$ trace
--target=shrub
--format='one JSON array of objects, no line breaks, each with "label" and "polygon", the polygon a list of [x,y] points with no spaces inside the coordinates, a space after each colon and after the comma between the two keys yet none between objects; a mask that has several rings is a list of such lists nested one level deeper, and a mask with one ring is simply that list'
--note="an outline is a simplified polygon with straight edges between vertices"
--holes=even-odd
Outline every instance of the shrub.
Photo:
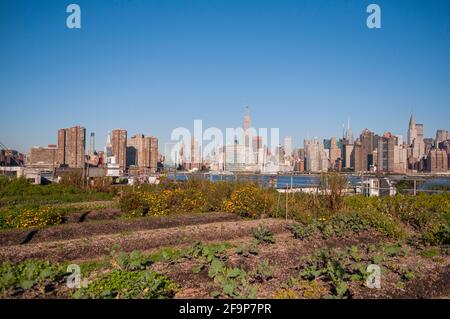
[{"label": "shrub", "polygon": [[119,206],[121,210],[125,215],[127,217],[140,217],[136,215],[136,211],[140,210],[143,216],[145,214],[144,207],[144,201],[142,196],[137,192],[127,192],[121,196],[119,200]]},{"label": "shrub", "polygon": [[247,184],[236,189],[231,195],[229,200],[225,200],[224,205],[224,210],[231,213],[235,213],[244,217],[256,218],[257,217],[264,213],[269,213],[272,208],[273,204],[273,193],[270,191],[264,190],[260,188],[254,184]]},{"label": "shrub", "polygon": [[143,217],[146,215],[146,212],[143,207],[139,207],[126,213],[122,215],[123,218],[128,219]]},{"label": "shrub", "polygon": [[202,189],[203,196],[205,197],[207,204],[206,211],[219,211],[223,209],[223,205],[225,201],[230,198],[233,191],[238,185],[235,183],[225,182],[217,182],[209,183],[205,184]]},{"label": "shrub", "polygon": [[62,174],[60,184],[63,185],[68,186],[72,186],[81,189],[85,187],[85,179],[83,178],[83,174],[82,170],[75,170]]},{"label": "shrub", "polygon": [[33,208],[26,208],[20,211],[11,222],[11,225],[13,225],[17,228],[44,227],[47,226],[55,225],[63,223],[64,219],[64,213],[60,210],[46,206],[45,207]]},{"label": "shrub", "polygon": [[12,212],[9,210],[3,210],[1,211],[0,212],[0,229],[9,229],[14,228],[16,227],[15,223],[15,219],[16,213]]},{"label": "shrub", "polygon": [[[292,218],[305,224],[309,222],[319,214],[323,210],[319,195],[315,194],[310,194],[298,192],[294,193],[290,193],[288,196],[288,215]],[[278,195],[277,204],[277,208],[272,211],[271,217],[286,217],[286,207],[285,203],[286,199],[286,194],[284,193]]]},{"label": "shrub", "polygon": [[170,195],[172,191],[168,190],[165,190],[161,192],[146,192],[142,191],[134,192],[127,192],[120,197],[119,202],[120,207],[126,218],[141,217],[148,215],[151,216],[161,216],[169,214],[169,201]]},{"label": "shrub", "polygon": [[202,212],[210,210],[207,205],[207,202],[202,192],[194,188],[180,188],[169,192],[169,205],[174,211],[181,212]]},{"label": "shrub", "polygon": [[333,212],[343,209],[344,205],[344,191],[347,187],[348,183],[347,177],[340,175],[337,173],[328,173],[322,175],[322,183],[321,187],[323,195],[323,198],[325,202],[326,208]]},{"label": "shrub", "polygon": [[168,215],[170,211],[169,210],[169,201],[172,191],[168,190],[165,190],[160,193],[148,193],[150,192],[141,193],[144,203],[144,208],[149,216],[161,216]]},{"label": "shrub", "polygon": [[423,233],[422,238],[423,242],[427,244],[434,245],[449,245],[450,243],[450,225],[447,223],[439,223],[432,226],[426,231]]},{"label": "shrub", "polygon": [[33,185],[24,178],[14,178],[8,179],[4,177],[0,177],[0,206],[13,205],[42,205],[55,203],[75,202],[97,200],[111,200],[114,195],[112,192],[107,193],[95,191],[87,189],[82,189],[77,186],[63,184]]},{"label": "shrub", "polygon": [[94,179],[90,186],[92,190],[96,191],[97,192],[109,192],[111,191],[111,187],[113,183],[113,182],[112,178],[108,177],[100,177]]},{"label": "shrub", "polygon": [[220,182],[222,181],[214,182],[200,179],[192,178],[180,186],[179,188],[186,190],[195,190],[197,194],[195,197],[201,197],[202,201],[197,204],[198,210],[205,212],[214,211],[218,211],[222,209],[223,203],[226,199],[229,199],[233,191],[237,187],[237,183],[229,182]]},{"label": "shrub", "polygon": [[377,211],[383,214],[399,220],[408,224],[418,230],[422,229],[437,220],[442,219],[443,215],[450,211],[450,194],[429,195],[423,194],[416,196],[399,195],[390,197],[374,197],[350,196],[346,198],[346,204],[349,210],[356,211]]}]

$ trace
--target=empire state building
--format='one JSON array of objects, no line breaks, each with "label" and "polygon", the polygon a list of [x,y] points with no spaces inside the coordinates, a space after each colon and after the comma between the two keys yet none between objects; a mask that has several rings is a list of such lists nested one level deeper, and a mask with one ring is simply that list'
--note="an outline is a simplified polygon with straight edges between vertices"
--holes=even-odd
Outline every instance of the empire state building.
[{"label": "empire state building", "polygon": [[245,147],[250,147],[250,141],[249,130],[251,127],[251,120],[250,115],[249,106],[246,106],[246,110],[244,116],[243,124],[244,138],[244,143]]}]

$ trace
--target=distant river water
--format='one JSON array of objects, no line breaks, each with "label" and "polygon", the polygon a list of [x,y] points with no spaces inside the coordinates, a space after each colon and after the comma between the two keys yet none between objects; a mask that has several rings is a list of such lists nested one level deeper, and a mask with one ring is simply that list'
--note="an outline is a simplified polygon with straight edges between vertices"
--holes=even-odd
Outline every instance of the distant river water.
[{"label": "distant river water", "polygon": [[[205,179],[213,181],[250,181],[265,185],[271,185],[277,188],[282,188],[291,187],[296,188],[315,187],[321,183],[321,177],[318,175],[266,175],[262,174],[256,175],[229,175],[207,174],[196,174],[195,176],[200,176]],[[420,184],[419,188],[426,188],[433,185],[445,185],[450,186],[450,177],[435,177],[437,178],[430,179]],[[356,186],[361,180],[361,176],[352,175],[348,175],[349,182],[352,186]],[[188,174],[190,173],[177,173],[176,180],[180,181],[184,181],[195,175]],[[172,173],[168,177],[173,180],[175,177]],[[366,180],[369,177],[365,177]]]}]

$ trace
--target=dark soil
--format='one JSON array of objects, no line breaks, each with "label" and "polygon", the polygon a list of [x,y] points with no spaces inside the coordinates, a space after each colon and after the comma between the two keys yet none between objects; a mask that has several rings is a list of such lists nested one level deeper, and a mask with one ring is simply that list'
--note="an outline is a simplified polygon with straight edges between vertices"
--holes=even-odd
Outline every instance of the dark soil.
[{"label": "dark soil", "polygon": [[[320,249],[341,248],[346,248],[359,243],[378,245],[389,241],[377,232],[369,231],[350,236],[338,238],[332,238],[325,240],[317,237],[304,241],[294,239],[290,234],[283,232],[276,235],[276,243],[259,245],[259,254],[245,257],[236,253],[234,248],[227,251],[227,265],[231,267],[238,267],[249,272],[263,261],[268,261],[274,270],[273,278],[265,282],[255,284],[258,289],[257,298],[274,298],[276,294],[290,278],[298,275],[299,258],[308,255]],[[412,251],[410,256],[390,260],[403,265],[423,265],[417,271],[415,279],[408,281],[402,280],[395,272],[384,271],[382,278],[382,289],[369,289],[360,282],[350,283],[350,296],[355,299],[406,298],[412,299],[431,298],[450,298],[450,260],[448,256],[442,258],[439,262],[421,257]],[[199,265],[199,261],[187,259],[175,264],[161,263],[156,264],[152,268],[167,275],[178,284],[181,288],[175,297],[180,299],[199,298],[210,298],[213,291],[222,290],[207,275],[207,268],[196,275],[192,270],[195,266]],[[248,237],[229,242],[235,246],[242,244],[249,244],[253,238]]]},{"label": "dark soil", "polygon": [[[263,282],[252,282],[258,289],[257,298],[274,298],[290,278],[298,277],[300,257],[312,254],[322,249],[347,248],[356,245],[360,247],[375,246],[377,250],[387,243],[392,244],[396,242],[374,231],[367,231],[356,234],[352,233],[344,236],[325,239],[319,235],[303,240],[295,239],[287,229],[284,221],[275,219],[225,221],[207,222],[216,219],[232,217],[227,214],[181,215],[162,218],[127,221],[142,223],[151,219],[155,224],[149,229],[124,233],[113,233],[105,235],[87,235],[83,238],[71,239],[59,241],[30,243],[26,245],[4,246],[0,251],[0,261],[8,260],[17,262],[32,258],[47,259],[53,261],[70,261],[99,259],[110,254],[111,248],[119,246],[119,250],[127,252],[138,250],[148,253],[164,247],[190,247],[196,241],[222,243],[227,242],[234,246],[225,252],[227,266],[241,268],[249,273],[265,260],[273,267],[273,277]],[[431,258],[422,257],[419,251],[409,246],[407,254],[396,256],[382,262],[382,289],[369,289],[361,282],[349,282],[350,297],[357,299],[403,298],[450,298],[450,256],[444,254]],[[220,291],[221,287],[208,277],[207,267],[199,273],[194,273],[193,268],[203,263],[201,259],[182,258],[171,262],[157,262],[151,266],[152,270],[166,275],[180,287],[175,297],[180,299],[199,298],[211,298],[212,291]],[[274,233],[275,244],[258,244],[259,253],[246,256],[236,254],[236,246],[241,245],[249,245],[254,239],[251,232],[262,223]],[[407,280],[389,268],[390,264],[414,269],[414,278]],[[60,283],[47,298],[67,297],[67,289]],[[44,296],[36,292],[16,292],[11,298],[23,298]],[[83,227],[100,223],[83,223]],[[360,253],[366,255],[365,249],[361,249]],[[327,287],[327,282],[322,282],[323,287]]]},{"label": "dark soil", "polygon": [[[78,238],[65,240],[61,239],[51,241],[43,239],[39,242],[20,245],[3,246],[0,252],[0,262],[5,261],[20,262],[32,258],[46,259],[52,261],[59,261],[94,258],[109,255],[111,249],[117,247],[126,252],[130,252],[134,250],[148,250],[168,246],[190,245],[197,241],[209,242],[214,241],[227,241],[251,235],[251,231],[263,223],[275,234],[285,231],[285,221],[272,219],[245,221],[223,221],[229,219],[236,219],[236,215],[220,214],[187,215],[173,216],[160,219],[144,219],[133,222],[134,227],[141,227],[147,222],[149,229],[139,231],[132,228],[122,232],[117,231],[113,232],[111,228],[102,229],[109,234],[93,235],[96,226],[103,227],[103,223],[82,224],[80,230],[84,233],[84,238],[75,233]],[[85,230],[87,225],[92,225],[93,229],[90,233]],[[53,227],[44,230],[52,234]],[[134,222],[141,222],[135,226]]]},{"label": "dark soil", "polygon": [[[206,213],[202,214],[195,214],[175,215],[164,217],[148,217],[126,220],[113,220],[92,222],[72,223],[40,229],[16,230],[0,231],[0,246],[25,245],[44,242],[59,241],[96,236],[97,235],[114,234],[124,232],[130,232],[154,229],[210,223],[225,221],[232,221],[239,220],[238,216],[234,214],[222,213]],[[114,218],[119,212],[113,210],[98,212],[91,212],[90,220],[94,220],[98,215],[100,219],[104,219],[106,213]],[[70,214],[72,219],[79,219],[84,213],[78,214]]]},{"label": "dark soil", "polygon": [[74,213],[70,213],[65,216],[65,223],[80,223],[92,221],[107,220],[117,219],[122,216],[122,212],[118,209],[104,209],[102,210],[87,210]]},{"label": "dark soil", "polygon": [[[245,257],[235,253],[236,248],[230,249],[227,253],[228,256],[227,265],[231,267],[238,267],[248,272],[255,268],[262,261],[267,260],[274,269],[273,278],[265,283],[257,283],[258,291],[258,298],[274,298],[275,294],[290,277],[296,276],[300,257],[310,254],[318,249],[333,248],[342,248],[351,246],[359,242],[364,242],[368,244],[376,244],[380,242],[381,235],[375,232],[363,232],[352,236],[337,238],[332,238],[325,240],[317,237],[304,241],[294,239],[290,233],[286,232],[281,232],[276,235],[276,244],[259,244],[259,254]],[[153,266],[154,270],[161,272],[167,275],[181,286],[181,290],[177,293],[176,298],[183,299],[188,298],[211,298],[211,293],[216,290],[221,290],[207,275],[207,269],[198,274],[194,274],[192,269],[200,263],[194,260],[183,260],[182,262],[173,264],[161,263]],[[234,240],[228,242],[236,246],[240,244],[248,244],[253,240],[252,236]]]}]

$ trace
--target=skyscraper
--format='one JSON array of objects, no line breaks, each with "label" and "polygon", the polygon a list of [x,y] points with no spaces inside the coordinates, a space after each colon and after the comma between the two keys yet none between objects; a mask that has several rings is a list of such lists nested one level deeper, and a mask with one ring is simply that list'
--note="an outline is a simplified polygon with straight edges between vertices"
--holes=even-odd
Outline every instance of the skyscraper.
[{"label": "skyscraper", "polygon": [[364,161],[364,153],[363,146],[362,142],[358,139],[357,139],[354,144],[353,152],[354,172],[359,172],[366,171],[367,168],[365,167],[366,163],[366,161]]},{"label": "skyscraper", "polygon": [[90,154],[88,154],[92,156],[95,152],[95,134],[96,133],[92,132],[90,134]]},{"label": "skyscraper", "polygon": [[85,160],[86,152],[85,148],[86,144],[86,128],[79,126],[74,126],[76,127],[62,129],[58,130],[58,162],[60,165],[67,166],[71,168],[83,168],[85,164]]},{"label": "skyscraper", "polygon": [[156,172],[158,168],[159,152],[158,142],[158,138],[154,137],[146,137],[149,148],[149,154],[147,153],[149,156],[150,172],[155,173]]},{"label": "skyscraper", "polygon": [[416,126],[414,118],[413,113],[411,113],[410,118],[409,124],[407,137],[408,139],[408,145],[411,146],[416,138],[417,137]]},{"label": "skyscraper", "polygon": [[127,142],[127,166],[134,166],[140,169],[140,172],[145,173],[155,173],[157,169],[158,155],[158,139],[154,137],[147,137],[142,134],[137,134],[130,138]]},{"label": "skyscraper", "polygon": [[286,136],[284,140],[284,150],[285,154],[287,157],[291,157],[293,152],[292,141],[292,137],[290,136]]},{"label": "skyscraper", "polygon": [[354,148],[354,169],[356,172],[365,171],[369,171],[374,164],[373,159],[374,143],[375,137],[374,133],[365,128],[361,134],[359,138],[355,143]]},{"label": "skyscraper", "polygon": [[122,175],[126,172],[127,157],[126,159],[127,152],[126,154],[127,148],[127,131],[123,129],[116,129],[111,131],[111,147],[112,155],[115,159],[115,163],[119,165],[119,168]]},{"label": "skyscraper", "polygon": [[438,129],[436,132],[436,145],[440,145],[438,144],[440,143],[447,140],[448,139],[450,139],[450,137],[448,131],[443,129]]},{"label": "skyscraper", "polygon": [[350,126],[350,119],[348,119],[348,123],[347,130],[346,130],[344,138],[347,140],[349,144],[353,144],[354,142],[353,132]]},{"label": "skyscraper", "polygon": [[430,150],[427,156],[427,168],[428,172],[433,173],[440,173],[447,172],[448,170],[448,158],[447,153],[445,150],[435,149],[437,148]]},{"label": "skyscraper", "polygon": [[337,167],[338,159],[341,158],[341,150],[338,146],[336,137],[331,137],[330,142],[329,154],[330,158],[330,167],[333,169],[337,169]]},{"label": "skyscraper", "polygon": [[250,145],[250,141],[249,130],[251,127],[251,120],[250,115],[249,106],[246,106],[246,110],[244,116],[243,124],[244,138],[244,145],[248,148]]},{"label": "skyscraper", "polygon": [[425,153],[424,132],[424,128],[423,124],[416,124],[413,114],[411,113],[408,130],[408,141],[409,151],[408,158],[410,158],[410,162],[418,162],[424,157]]},{"label": "skyscraper", "polygon": [[328,160],[323,144],[316,139],[312,140],[304,140],[305,156],[305,170],[312,172],[324,172],[328,171]]},{"label": "skyscraper", "polygon": [[377,167],[378,171],[388,173],[405,173],[407,167],[406,150],[402,142],[402,138],[387,132],[383,136],[379,138],[378,145],[378,165]]},{"label": "skyscraper", "polygon": [[354,167],[354,162],[352,154],[353,154],[354,147],[353,143],[350,143],[347,139],[343,139],[342,142],[342,154],[343,168],[349,169]]},{"label": "skyscraper", "polygon": [[252,140],[252,151],[254,155],[254,158],[256,163],[259,171],[262,171],[264,164],[264,152],[263,137],[261,136],[253,136]]}]

